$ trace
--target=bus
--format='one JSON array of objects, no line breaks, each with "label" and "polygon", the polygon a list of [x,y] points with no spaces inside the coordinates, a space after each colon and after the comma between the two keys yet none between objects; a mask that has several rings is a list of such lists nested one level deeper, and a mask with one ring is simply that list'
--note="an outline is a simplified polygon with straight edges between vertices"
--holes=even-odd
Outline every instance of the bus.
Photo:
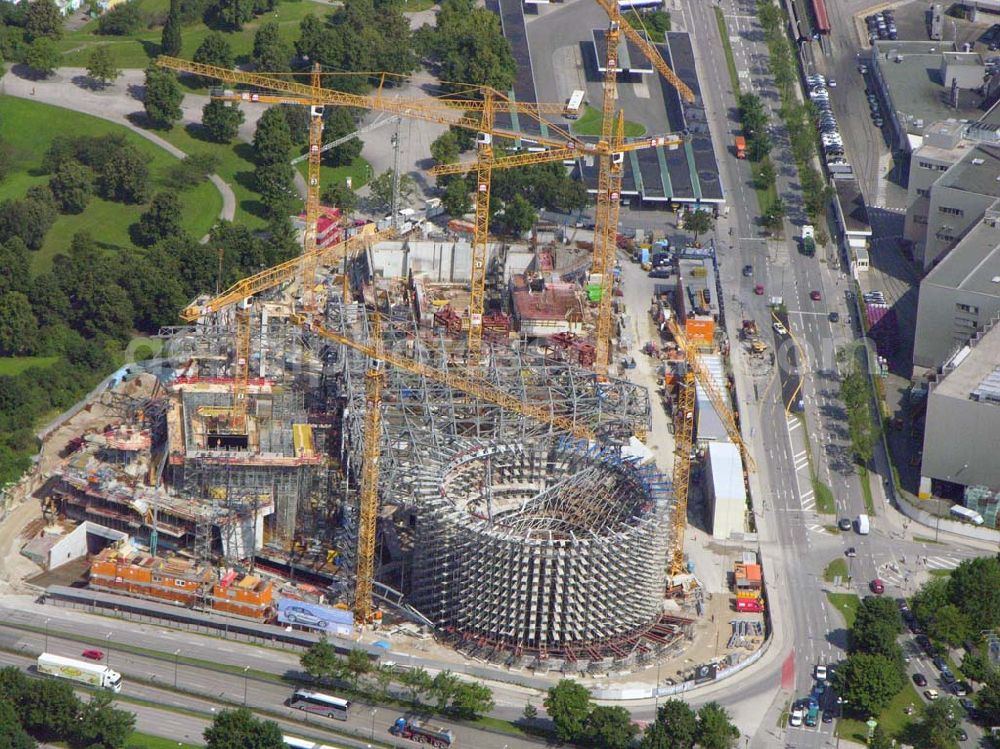
[{"label": "bus", "polygon": [[984,519],[980,513],[960,505],[956,504],[950,508],[950,514],[960,519],[975,525],[983,525]]},{"label": "bus", "polygon": [[574,120],[579,118],[584,103],[585,91],[581,90],[574,90],[566,105],[563,115],[567,119]]},{"label": "bus", "polygon": [[348,711],[351,705],[350,701],[324,694],[298,688],[286,704],[290,707],[344,721],[348,720]]}]

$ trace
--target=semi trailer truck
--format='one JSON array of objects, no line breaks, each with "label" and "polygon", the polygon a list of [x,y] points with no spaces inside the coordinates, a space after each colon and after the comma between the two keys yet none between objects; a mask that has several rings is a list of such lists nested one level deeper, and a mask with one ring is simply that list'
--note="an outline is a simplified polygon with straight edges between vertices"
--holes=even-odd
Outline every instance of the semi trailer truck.
[{"label": "semi trailer truck", "polygon": [[121,675],[106,665],[87,662],[47,653],[43,653],[37,658],[37,673],[64,679],[92,686],[111,690],[116,693],[121,691],[122,679]]}]

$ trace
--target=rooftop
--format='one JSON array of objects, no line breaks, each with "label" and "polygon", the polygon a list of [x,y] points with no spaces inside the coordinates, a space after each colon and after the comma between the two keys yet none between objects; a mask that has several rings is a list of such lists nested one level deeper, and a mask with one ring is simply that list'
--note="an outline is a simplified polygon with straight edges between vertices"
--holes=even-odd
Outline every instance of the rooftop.
[{"label": "rooftop", "polygon": [[717,441],[708,443],[709,461],[715,495],[727,499],[746,499],[746,490],[743,475],[743,467],[742,458],[738,447],[730,442]]},{"label": "rooftop", "polygon": [[1000,147],[982,144],[978,144],[964,155],[961,160],[953,165],[937,180],[936,185],[978,194],[1000,198]]},{"label": "rooftop", "polygon": [[941,67],[947,52],[949,64],[983,65],[981,56],[975,53],[957,53],[952,43],[932,42],[881,41],[875,43],[875,54],[886,89],[907,133],[922,136],[925,128],[940,120],[953,119],[979,120],[983,114],[983,96],[965,88],[959,91],[959,107],[953,108],[949,103],[949,87],[945,85],[941,75]]},{"label": "rooftop", "polygon": [[925,278],[924,283],[1000,297],[1000,200],[997,200],[979,223],[973,227]]},{"label": "rooftop", "polygon": [[[960,361],[957,367],[947,373],[934,389],[934,395],[964,400],[979,400],[985,403],[986,399],[981,396],[973,398],[973,393],[979,390],[981,394],[983,386],[991,378],[996,378],[996,372],[1000,358],[1000,326],[996,326],[983,335]],[[997,404],[1000,397],[995,396],[993,403]]]},{"label": "rooftop", "polygon": [[862,193],[856,179],[836,179],[834,183],[838,199],[843,213],[847,232],[871,235],[872,231]]}]

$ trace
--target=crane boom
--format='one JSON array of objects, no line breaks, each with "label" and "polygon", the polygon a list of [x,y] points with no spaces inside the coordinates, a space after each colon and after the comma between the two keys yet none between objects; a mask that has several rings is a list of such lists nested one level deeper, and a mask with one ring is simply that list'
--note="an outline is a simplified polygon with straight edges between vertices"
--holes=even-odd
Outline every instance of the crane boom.
[{"label": "crane boom", "polygon": [[[391,123],[398,119],[398,115],[382,119],[379,119],[348,134],[322,145],[320,149],[321,154],[339,146],[360,135],[374,130]],[[308,152],[291,160],[290,164],[295,165],[305,160],[309,157]]]},{"label": "crane boom", "polygon": [[[303,263],[307,258],[303,254],[292,259],[240,280],[217,296],[202,304],[191,305],[180,312],[180,317],[186,321],[193,322],[203,316],[217,312],[245,299],[292,280],[299,272]],[[325,248],[318,248],[313,251],[317,263],[322,264],[338,262],[342,258],[357,252],[364,248],[367,244],[390,238],[394,235],[393,229],[360,234]]]},{"label": "crane boom", "polygon": [[[380,87],[373,95],[353,94],[322,87],[318,92],[323,104],[367,109],[478,131],[481,127],[481,113],[485,105],[480,101],[439,97],[428,97],[401,99],[384,96]],[[167,56],[159,56],[155,61],[160,67],[216,79],[228,84],[253,86],[287,95],[278,97],[272,94],[233,94],[215,98],[238,101],[258,101],[272,103],[308,103],[316,100],[317,91],[310,85],[266,74],[241,71]],[[483,87],[472,87],[479,93],[489,92],[496,99],[504,102],[503,108],[530,117],[558,135],[559,139],[548,136],[531,134],[531,140],[540,144],[559,147],[570,141],[582,144],[581,140],[573,136],[564,128],[546,120],[539,115],[537,108],[523,107],[494,90]],[[497,129],[493,135],[517,141],[524,137],[523,133],[511,130]]]},{"label": "crane boom", "polygon": [[641,49],[644,55],[656,69],[679,93],[689,104],[696,98],[690,88],[670,69],[654,46],[647,40],[645,36],[625,22],[621,14],[618,0],[597,0],[598,4],[604,9],[612,23],[618,25],[626,36]]},{"label": "crane boom", "polygon": [[686,522],[694,423],[695,381],[694,374],[689,370],[679,384],[679,390],[675,414],[675,457],[672,478],[672,484],[675,500],[673,520],[673,533],[669,557],[670,575],[676,575],[685,571],[684,560],[684,535]]},{"label": "crane boom", "polygon": [[685,335],[677,324],[675,318],[671,316],[667,320],[667,326],[678,345],[684,350],[689,368],[697,378],[698,382],[708,396],[723,424],[731,441],[739,448],[746,470],[750,472],[756,471],[756,465],[740,432],[733,413],[724,395],[720,392],[713,379],[711,374],[705,366],[697,352],[687,339]]}]

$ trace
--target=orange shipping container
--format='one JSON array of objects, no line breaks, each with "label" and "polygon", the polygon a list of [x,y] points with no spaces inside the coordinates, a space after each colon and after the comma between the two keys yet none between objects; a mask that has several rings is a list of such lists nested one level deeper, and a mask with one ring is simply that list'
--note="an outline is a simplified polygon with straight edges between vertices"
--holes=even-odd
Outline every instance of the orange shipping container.
[{"label": "orange shipping container", "polygon": [[715,322],[710,318],[688,318],[685,322],[685,334],[689,341],[700,343],[710,343],[714,340]]}]

